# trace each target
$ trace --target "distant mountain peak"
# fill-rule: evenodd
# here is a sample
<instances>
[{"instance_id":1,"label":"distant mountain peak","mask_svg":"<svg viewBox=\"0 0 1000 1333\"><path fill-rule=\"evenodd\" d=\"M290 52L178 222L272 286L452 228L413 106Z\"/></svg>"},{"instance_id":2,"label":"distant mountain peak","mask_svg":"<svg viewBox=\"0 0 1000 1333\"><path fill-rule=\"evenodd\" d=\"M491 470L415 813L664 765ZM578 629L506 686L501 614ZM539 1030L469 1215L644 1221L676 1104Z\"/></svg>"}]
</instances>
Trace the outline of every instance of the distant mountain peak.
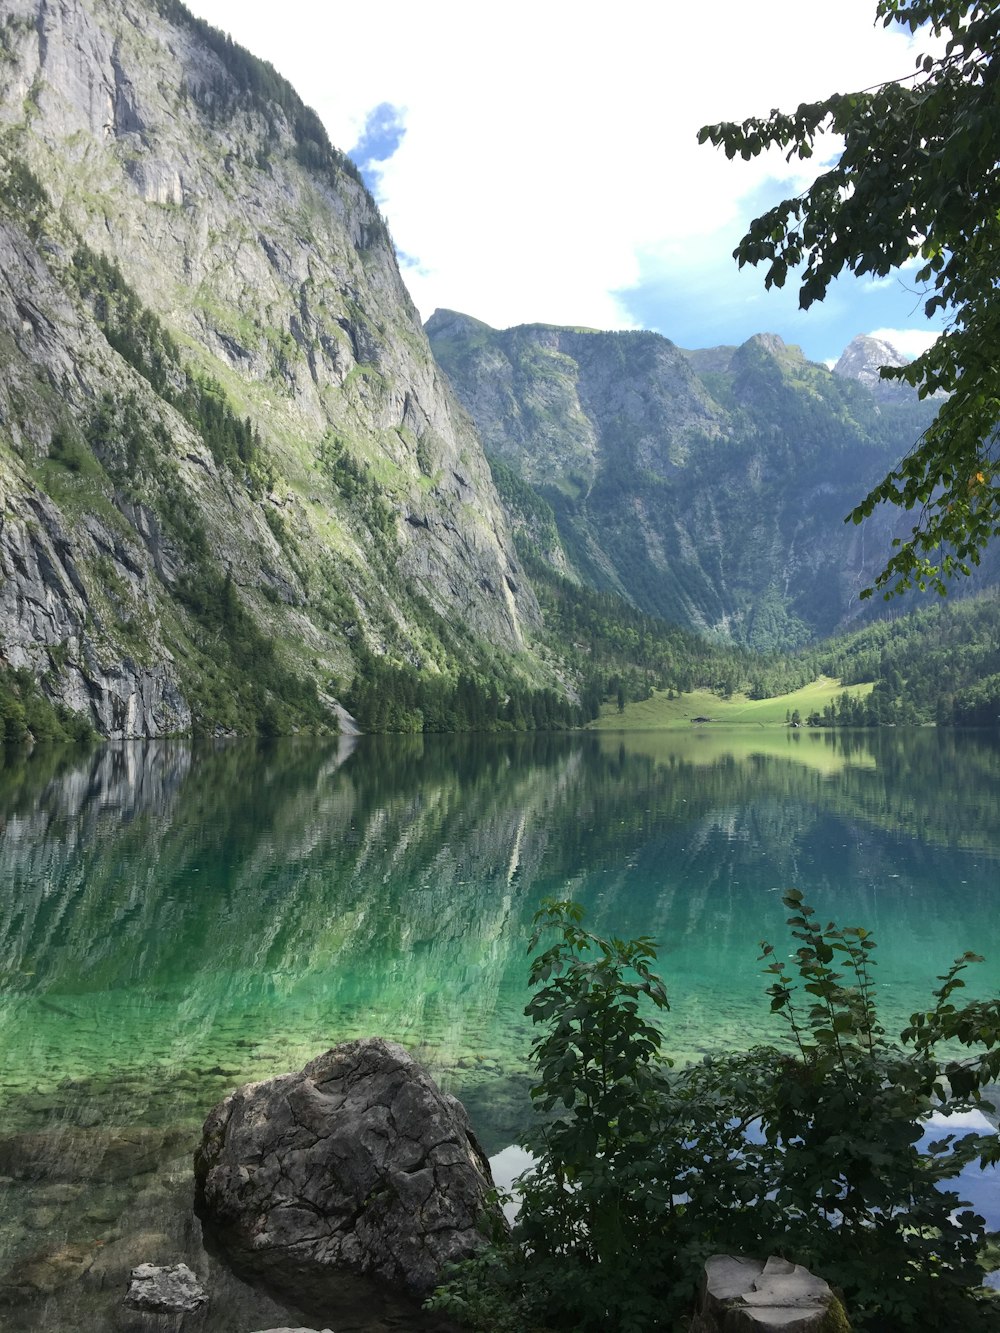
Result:
<instances>
[{"instance_id":1,"label":"distant mountain peak","mask_svg":"<svg viewBox=\"0 0 1000 1333\"><path fill-rule=\"evenodd\" d=\"M492 327L483 321L458 311L447 308L436 308L424 325L425 331L429 336L435 333L442 334L449 330L462 331L467 331L471 329L479 329L493 331Z\"/></svg>"},{"instance_id":2,"label":"distant mountain peak","mask_svg":"<svg viewBox=\"0 0 1000 1333\"><path fill-rule=\"evenodd\" d=\"M885 366L905 366L911 359L885 340L862 334L855 337L846 348L833 368L833 373L860 382L879 399L898 401L911 395L913 391L907 386L896 381L884 381L880 375L880 367Z\"/></svg>"},{"instance_id":3,"label":"distant mountain peak","mask_svg":"<svg viewBox=\"0 0 1000 1333\"><path fill-rule=\"evenodd\" d=\"M751 336L745 345L750 345L761 349L775 356L781 356L787 352L788 346L779 334L763 332Z\"/></svg>"},{"instance_id":4,"label":"distant mountain peak","mask_svg":"<svg viewBox=\"0 0 1000 1333\"><path fill-rule=\"evenodd\" d=\"M508 326L500 329L465 313L446 308L436 308L423 326L429 338L465 334L472 330L490 334L497 333L513 334L522 333L533 333L539 330L557 334L581 333L608 336L606 331L587 326L553 324L541 321L531 321ZM662 339L660 334L642 330L627 330L622 332L646 338Z\"/></svg>"}]
</instances>

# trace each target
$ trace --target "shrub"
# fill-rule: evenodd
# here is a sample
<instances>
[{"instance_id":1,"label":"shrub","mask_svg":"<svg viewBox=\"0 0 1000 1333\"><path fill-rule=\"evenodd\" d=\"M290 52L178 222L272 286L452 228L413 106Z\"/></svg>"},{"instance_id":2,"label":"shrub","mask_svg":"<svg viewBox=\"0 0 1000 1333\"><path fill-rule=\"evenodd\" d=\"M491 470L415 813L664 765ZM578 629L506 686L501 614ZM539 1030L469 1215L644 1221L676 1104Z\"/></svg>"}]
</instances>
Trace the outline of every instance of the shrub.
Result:
<instances>
[{"instance_id":1,"label":"shrub","mask_svg":"<svg viewBox=\"0 0 1000 1333\"><path fill-rule=\"evenodd\" d=\"M888 1041L878 1021L872 975L874 941L865 929L822 925L796 890L784 896L797 949L791 970L764 944L771 1010L785 1025L789 1043L706 1059L703 1064L671 1073L654 1016L668 1007L651 940L604 940L582 928L582 909L575 903L548 903L537 916L533 948L544 930L556 929L558 939L531 964L531 983L540 987L525 1011L544 1030L531 1047L539 1082L532 1095L546 1118L528 1137L538 1165L521 1180L522 1210L513 1239L440 1290L435 1303L477 1327L489 1327L487 1310L503 1298L515 1329L617 1329L627 1333L669 1327L688 1311L703 1258L721 1250L780 1255L808 1265L841 1289L857 1330L968 1330L997 1316L980 1292L985 1223L947 1186L970 1161L991 1162L999 1157L997 1137L943 1135L922 1152L917 1148L930 1109L949 1115L980 1102L982 1088L1000 1073L1000 1001L952 1003L972 954L964 955L943 975L931 1009L914 1015L898 1042ZM958 1058L956 1043L976 1053ZM943 1064L937 1049L951 1044Z\"/></svg>"}]
</instances>

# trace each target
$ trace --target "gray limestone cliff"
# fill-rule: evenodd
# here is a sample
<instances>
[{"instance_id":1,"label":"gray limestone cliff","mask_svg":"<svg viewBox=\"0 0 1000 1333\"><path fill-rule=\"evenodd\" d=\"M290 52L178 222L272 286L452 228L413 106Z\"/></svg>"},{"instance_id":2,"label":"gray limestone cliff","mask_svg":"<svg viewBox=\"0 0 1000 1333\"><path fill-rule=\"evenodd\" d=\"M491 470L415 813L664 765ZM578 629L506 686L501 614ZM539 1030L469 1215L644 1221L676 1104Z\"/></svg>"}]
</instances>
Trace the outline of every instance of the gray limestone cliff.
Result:
<instances>
[{"instance_id":1,"label":"gray limestone cliff","mask_svg":"<svg viewBox=\"0 0 1000 1333\"><path fill-rule=\"evenodd\" d=\"M542 678L526 644L539 618L475 431L438 371L402 281L384 222L351 164L328 145L318 122L270 67L233 47L171 0L6 0L0 25L0 647L4 665L30 667L51 697L88 712L101 732L114 737L189 730L240 730L264 713L283 727L333 716L335 695L352 674L359 646L433 669L495 653L529 677Z\"/></svg>"},{"instance_id":2,"label":"gray limestone cliff","mask_svg":"<svg viewBox=\"0 0 1000 1333\"><path fill-rule=\"evenodd\" d=\"M882 511L861 527L843 524L845 515L910 448L934 410L914 399L876 401L864 386L813 363L774 334L758 334L741 346L685 351L654 332L611 332L533 325L499 331L454 311L436 311L426 325L434 352L476 422L488 453L516 472L548 504L568 570L585 583L620 594L645 611L760 649L795 646L850 624L861 612L858 595L880 569L902 515ZM551 552L536 549L534 554L558 566Z\"/></svg>"},{"instance_id":3,"label":"gray limestone cliff","mask_svg":"<svg viewBox=\"0 0 1000 1333\"><path fill-rule=\"evenodd\" d=\"M916 392L907 385L898 381L883 379L880 374L881 367L899 367L907 365L911 360L886 340L867 335L858 335L849 344L833 367L833 374L857 381L866 386L878 402L911 402Z\"/></svg>"}]
</instances>

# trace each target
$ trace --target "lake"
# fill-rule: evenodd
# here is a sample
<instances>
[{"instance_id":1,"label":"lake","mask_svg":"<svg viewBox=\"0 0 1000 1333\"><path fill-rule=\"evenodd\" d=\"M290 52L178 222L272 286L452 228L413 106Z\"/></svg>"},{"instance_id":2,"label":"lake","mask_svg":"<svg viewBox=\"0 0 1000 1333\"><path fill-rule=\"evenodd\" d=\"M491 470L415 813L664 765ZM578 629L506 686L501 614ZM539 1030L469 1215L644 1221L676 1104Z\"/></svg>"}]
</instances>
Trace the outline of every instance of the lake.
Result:
<instances>
[{"instance_id":1,"label":"lake","mask_svg":"<svg viewBox=\"0 0 1000 1333\"><path fill-rule=\"evenodd\" d=\"M530 1117L526 972L531 916L544 896L581 900L597 932L653 935L671 1000L665 1046L677 1060L781 1037L768 1012L758 944L767 938L788 954L781 890L799 886L822 917L870 927L876 938L880 1011L890 1032L927 1001L938 974L967 947L987 956L970 974L970 994L997 994L1000 978L1000 737L923 730L872 732L723 731L399 738L216 745L169 741L107 745L87 754L55 750L5 758L0 773L0 1295L5 1329L129 1328L119 1308L129 1267L140 1262L188 1262L213 1282L212 1330L248 1330L299 1321L298 1313L246 1288L203 1252L191 1206L191 1154L207 1110L236 1084L293 1069L338 1040L375 1033L402 1041L463 1101L488 1152L516 1141ZM391 1309L344 1314L337 1331L402 1327Z\"/></svg>"}]
</instances>

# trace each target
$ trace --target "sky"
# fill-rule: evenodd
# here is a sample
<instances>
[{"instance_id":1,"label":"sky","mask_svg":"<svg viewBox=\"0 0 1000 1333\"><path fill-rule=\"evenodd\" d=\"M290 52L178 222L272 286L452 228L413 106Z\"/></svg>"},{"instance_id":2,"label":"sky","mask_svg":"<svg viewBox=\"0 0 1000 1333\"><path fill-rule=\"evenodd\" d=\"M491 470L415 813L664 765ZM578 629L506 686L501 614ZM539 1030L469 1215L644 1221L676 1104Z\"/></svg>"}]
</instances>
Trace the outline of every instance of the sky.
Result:
<instances>
[{"instance_id":1,"label":"sky","mask_svg":"<svg viewBox=\"0 0 1000 1333\"><path fill-rule=\"evenodd\" d=\"M461 311L498 328L535 321L607 329L651 328L687 348L740 342L757 332L775 332L816 360L832 361L857 333L874 333L914 356L934 337L909 270L880 280L841 278L822 304L800 312L795 284L766 293L761 269L738 269L731 255L752 216L806 187L823 161L788 164L775 152L747 164L695 139L700 125L762 114L908 75L927 41L874 23L873 0L717 0L701 7L675 0L503 0L380 0L378 6L332 0L189 0L190 9L275 66L320 115L334 144L357 161L389 224L405 281L424 320L439 306Z\"/></svg>"}]
</instances>

